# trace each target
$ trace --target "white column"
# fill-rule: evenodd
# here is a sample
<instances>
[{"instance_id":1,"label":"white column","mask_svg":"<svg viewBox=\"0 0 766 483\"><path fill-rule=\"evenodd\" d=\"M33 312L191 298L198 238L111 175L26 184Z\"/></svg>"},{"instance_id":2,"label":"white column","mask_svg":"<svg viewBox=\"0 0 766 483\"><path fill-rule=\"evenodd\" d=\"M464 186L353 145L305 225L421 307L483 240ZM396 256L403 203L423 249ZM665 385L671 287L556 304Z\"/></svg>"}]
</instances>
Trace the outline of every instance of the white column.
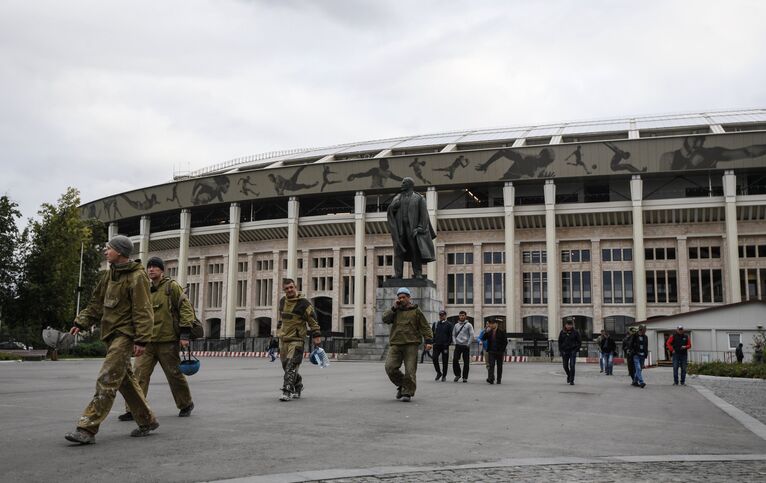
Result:
<instances>
[{"instance_id":1,"label":"white column","mask_svg":"<svg viewBox=\"0 0 766 483\"><path fill-rule=\"evenodd\" d=\"M739 271L738 238L737 216L736 209L736 177L733 170L726 170L723 179L723 184L725 200L725 224L726 238L725 242L726 248L726 266L725 276L728 281L728 293L725 299L730 303L736 303L741 302L741 292Z\"/></svg>"},{"instance_id":2,"label":"white column","mask_svg":"<svg viewBox=\"0 0 766 483\"><path fill-rule=\"evenodd\" d=\"M240 207L238 203L233 203L230 205L229 226L229 244L228 257L226 298L225 321L225 337L234 337L236 324L236 303L238 263L240 220Z\"/></svg>"},{"instance_id":3,"label":"white column","mask_svg":"<svg viewBox=\"0 0 766 483\"><path fill-rule=\"evenodd\" d=\"M365 269L366 273L367 286L366 289L367 295L365 308L367 320L366 335L374 340L374 324L376 292L376 284L377 278L376 268L375 247L371 244L367 246L366 254L367 264ZM364 267L364 260L361 260L361 263Z\"/></svg>"},{"instance_id":4,"label":"white column","mask_svg":"<svg viewBox=\"0 0 766 483\"><path fill-rule=\"evenodd\" d=\"M644 321L647 317L645 262L642 201L643 195L643 183L639 175L633 175L630 184L632 205L633 249L634 273L634 297L636 308L636 321Z\"/></svg>"},{"instance_id":5,"label":"white column","mask_svg":"<svg viewBox=\"0 0 766 483\"><path fill-rule=\"evenodd\" d=\"M295 279L297 275L297 253L298 231L299 203L296 197L290 197L288 203L288 217L287 222L288 226L287 267L287 271L286 278L290 278ZM305 279L304 284L308 282Z\"/></svg>"},{"instance_id":6,"label":"white column","mask_svg":"<svg viewBox=\"0 0 766 483\"><path fill-rule=\"evenodd\" d=\"M333 283L333 287L330 295L333 300L331 318L331 331L343 332L344 328L341 323L340 312L341 292L342 288L341 277L341 266L340 247L333 247L333 268L332 273Z\"/></svg>"},{"instance_id":7,"label":"white column","mask_svg":"<svg viewBox=\"0 0 766 483\"><path fill-rule=\"evenodd\" d=\"M276 334L278 321L280 316L278 309L279 301L283 293L282 280L279 276L281 268L280 250L272 250L272 257L273 262L272 275L273 282L272 291L272 302L271 306L272 322L271 328L272 334Z\"/></svg>"},{"instance_id":8,"label":"white column","mask_svg":"<svg viewBox=\"0 0 766 483\"><path fill-rule=\"evenodd\" d=\"M426 197L427 208L431 225L436 233L438 238L437 222L438 194L435 187L428 187ZM436 268L436 261L427 263L427 265L425 273L430 279L435 281L437 269ZM436 239L434 239L434 250L436 245ZM436 255L435 251L434 255Z\"/></svg>"},{"instance_id":9,"label":"white column","mask_svg":"<svg viewBox=\"0 0 766 483\"><path fill-rule=\"evenodd\" d=\"M505 270L506 278L505 283L506 319L506 332L522 332L521 320L514 320L516 284L515 269L517 263L515 245L515 216L514 212L515 204L515 188L511 182L506 182L503 189L504 207L505 243Z\"/></svg>"},{"instance_id":10,"label":"white column","mask_svg":"<svg viewBox=\"0 0 766 483\"><path fill-rule=\"evenodd\" d=\"M476 325L475 329L479 329L479 327L483 327L484 314L483 305L483 288L482 257L482 242L473 242L473 263L471 269L473 280L473 312L475 320L482 322L482 325Z\"/></svg>"},{"instance_id":11,"label":"white column","mask_svg":"<svg viewBox=\"0 0 766 483\"><path fill-rule=\"evenodd\" d=\"M602 259L600 243L600 239L593 238L590 246L591 254L591 289L593 308L593 319L594 331L599 331L604 328L603 305L602 280L603 279L602 264Z\"/></svg>"},{"instance_id":12,"label":"white column","mask_svg":"<svg viewBox=\"0 0 766 483\"><path fill-rule=\"evenodd\" d=\"M689 279L687 238L684 234L683 236L677 236L677 245L676 254L678 262L677 286L678 300L681 313L689 312L690 308Z\"/></svg>"},{"instance_id":13,"label":"white column","mask_svg":"<svg viewBox=\"0 0 766 483\"><path fill-rule=\"evenodd\" d=\"M179 243L178 268L177 281L181 287L185 288L186 284L188 268L188 257L190 237L191 217L190 209L183 209L180 214Z\"/></svg>"},{"instance_id":14,"label":"white column","mask_svg":"<svg viewBox=\"0 0 766 483\"><path fill-rule=\"evenodd\" d=\"M139 250L138 259L140 259L142 264L146 264L148 257L149 246L150 228L150 216L142 216L140 219L140 225Z\"/></svg>"},{"instance_id":15,"label":"white column","mask_svg":"<svg viewBox=\"0 0 766 483\"><path fill-rule=\"evenodd\" d=\"M558 286L558 280L559 276L557 263L556 224L555 210L556 188L553 180L546 180L544 185L546 242L547 262L548 308L547 312L548 316L548 329L549 339L556 339L561 329L561 322L559 319L559 306L560 300Z\"/></svg>"},{"instance_id":16,"label":"white column","mask_svg":"<svg viewBox=\"0 0 766 483\"><path fill-rule=\"evenodd\" d=\"M363 192L360 191L355 194L355 240L354 263L354 326L353 337L360 340L363 336L364 306L364 274L365 270L364 263L365 250L366 212L366 198Z\"/></svg>"}]
</instances>

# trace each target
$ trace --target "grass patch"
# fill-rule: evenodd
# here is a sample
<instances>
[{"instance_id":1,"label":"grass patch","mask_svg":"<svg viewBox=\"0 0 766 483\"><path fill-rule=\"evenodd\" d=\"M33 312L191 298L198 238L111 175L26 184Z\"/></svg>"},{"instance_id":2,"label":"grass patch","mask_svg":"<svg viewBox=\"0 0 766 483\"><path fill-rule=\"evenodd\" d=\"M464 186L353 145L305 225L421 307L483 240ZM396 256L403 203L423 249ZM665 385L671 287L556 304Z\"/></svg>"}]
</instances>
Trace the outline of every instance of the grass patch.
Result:
<instances>
[{"instance_id":1,"label":"grass patch","mask_svg":"<svg viewBox=\"0 0 766 483\"><path fill-rule=\"evenodd\" d=\"M766 379L766 364L762 363L744 363L740 364L736 363L712 362L698 364L694 363L688 364L688 374L706 375L726 377L753 378Z\"/></svg>"},{"instance_id":2,"label":"grass patch","mask_svg":"<svg viewBox=\"0 0 766 483\"><path fill-rule=\"evenodd\" d=\"M11 354L0 352L0 360L4 361L15 360L22 360L21 356L15 354Z\"/></svg>"}]
</instances>

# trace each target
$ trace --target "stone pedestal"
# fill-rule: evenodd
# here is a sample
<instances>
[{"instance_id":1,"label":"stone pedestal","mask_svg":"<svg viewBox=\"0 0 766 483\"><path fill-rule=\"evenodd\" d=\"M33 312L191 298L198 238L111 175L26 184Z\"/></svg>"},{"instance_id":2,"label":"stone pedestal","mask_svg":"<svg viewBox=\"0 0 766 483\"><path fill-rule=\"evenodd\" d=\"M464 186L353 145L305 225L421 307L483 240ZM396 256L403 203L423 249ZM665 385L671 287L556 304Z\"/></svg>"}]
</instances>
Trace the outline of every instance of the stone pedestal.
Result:
<instances>
[{"instance_id":1,"label":"stone pedestal","mask_svg":"<svg viewBox=\"0 0 766 483\"><path fill-rule=\"evenodd\" d=\"M397 290L401 287L405 287L409 289L412 295L412 302L417 305L430 323L438 320L438 312L443 306L437 291L436 284L428 279L389 279L376 289L376 300L374 322L375 345L385 349L388 345L390 326L383 323L382 318L384 312L394 305Z\"/></svg>"},{"instance_id":2,"label":"stone pedestal","mask_svg":"<svg viewBox=\"0 0 766 483\"><path fill-rule=\"evenodd\" d=\"M384 360L387 353L389 338L390 326L382 323L383 313L393 305L396 299L396 291L401 287L407 287L412 295L412 300L424 314L429 323L438 321L438 311L442 308L442 304L438 297L438 293L434 282L427 279L390 279L383 282L382 286L376 289L376 297L374 321L374 343L359 343L356 348L349 349L348 353L339 355L338 360Z\"/></svg>"}]
</instances>

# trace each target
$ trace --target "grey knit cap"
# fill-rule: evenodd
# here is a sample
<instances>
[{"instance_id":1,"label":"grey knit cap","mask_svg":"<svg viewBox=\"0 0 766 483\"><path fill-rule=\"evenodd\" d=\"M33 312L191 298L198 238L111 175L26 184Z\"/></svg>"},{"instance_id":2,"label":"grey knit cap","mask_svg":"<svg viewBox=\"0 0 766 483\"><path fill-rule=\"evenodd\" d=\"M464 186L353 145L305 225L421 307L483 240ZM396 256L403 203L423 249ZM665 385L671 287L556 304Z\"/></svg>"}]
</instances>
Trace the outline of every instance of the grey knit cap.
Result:
<instances>
[{"instance_id":1,"label":"grey knit cap","mask_svg":"<svg viewBox=\"0 0 766 483\"><path fill-rule=\"evenodd\" d=\"M133 242L127 237L123 235L117 235L108 241L108 246L112 248L120 254L125 257L130 257L133 250Z\"/></svg>"},{"instance_id":2,"label":"grey knit cap","mask_svg":"<svg viewBox=\"0 0 766 483\"><path fill-rule=\"evenodd\" d=\"M150 257L149 259L146 266L148 270L148 268L153 266L158 268L164 272L165 270L165 265L163 260L159 257Z\"/></svg>"}]
</instances>

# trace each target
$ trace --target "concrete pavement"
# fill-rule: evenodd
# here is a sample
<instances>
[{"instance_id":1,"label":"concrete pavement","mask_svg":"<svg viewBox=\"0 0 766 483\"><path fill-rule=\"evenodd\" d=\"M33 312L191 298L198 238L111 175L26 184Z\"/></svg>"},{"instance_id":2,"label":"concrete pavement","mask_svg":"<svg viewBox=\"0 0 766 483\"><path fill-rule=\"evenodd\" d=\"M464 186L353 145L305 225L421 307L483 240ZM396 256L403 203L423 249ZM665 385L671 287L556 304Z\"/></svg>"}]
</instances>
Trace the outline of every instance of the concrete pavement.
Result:
<instances>
[{"instance_id":1,"label":"concrete pavement","mask_svg":"<svg viewBox=\"0 0 766 483\"><path fill-rule=\"evenodd\" d=\"M336 362L326 370L305 363L302 368L306 387L303 399L282 404L278 400L282 368L263 359L202 359L202 371L189 379L196 408L191 418L179 418L161 370L156 370L148 396L162 426L148 438L127 437L134 424L116 421L123 405L120 396L97 438L96 446L72 446L62 438L73 426L92 395L100 361L0 363L0 418L2 422L0 463L3 481L73 481L87 478L116 481L202 481L262 476L261 481L288 481L288 474L306 471L335 471L339 478L345 470L357 471L372 467L417 468L477 464L486 465L518 458L585 458L596 458L675 455L741 455L756 460L766 453L766 442L744 428L690 387L673 386L669 369L652 369L646 372L646 389L630 387L624 368L618 367L612 377L600 375L597 366L578 364L577 386L567 386L559 364L506 364L503 386L487 385L483 364L472 365L468 384L433 381L433 367L428 363L419 367L418 392L411 403L398 402L380 363Z\"/></svg>"}]
</instances>

